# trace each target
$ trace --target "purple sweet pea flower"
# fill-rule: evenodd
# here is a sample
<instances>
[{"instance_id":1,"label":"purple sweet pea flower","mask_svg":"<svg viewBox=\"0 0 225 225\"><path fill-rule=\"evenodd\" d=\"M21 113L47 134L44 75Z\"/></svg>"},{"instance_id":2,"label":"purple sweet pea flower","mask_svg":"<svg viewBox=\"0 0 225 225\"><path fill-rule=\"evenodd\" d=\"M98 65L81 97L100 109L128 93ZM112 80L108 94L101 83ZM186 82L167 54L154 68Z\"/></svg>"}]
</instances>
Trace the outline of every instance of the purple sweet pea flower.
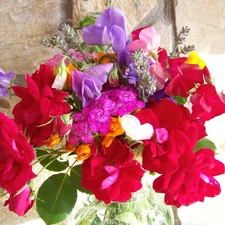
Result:
<instances>
[{"instance_id":1,"label":"purple sweet pea flower","mask_svg":"<svg viewBox=\"0 0 225 225\"><path fill-rule=\"evenodd\" d=\"M98 99L101 95L102 86L107 80L107 76L111 69L112 69L113 65L114 64L110 63L108 64L104 64L88 67L82 72L77 70L73 70L72 75L72 87L75 92L80 100L82 101L82 104L83 108L87 106L93 102L93 101Z\"/></svg>"},{"instance_id":2,"label":"purple sweet pea flower","mask_svg":"<svg viewBox=\"0 0 225 225\"><path fill-rule=\"evenodd\" d=\"M128 66L130 67L126 70L125 75L123 75L124 78L128 80L129 84L136 86L136 85L138 81L138 74L136 70L136 67L134 63L132 63Z\"/></svg>"},{"instance_id":3,"label":"purple sweet pea flower","mask_svg":"<svg viewBox=\"0 0 225 225\"><path fill-rule=\"evenodd\" d=\"M115 8L107 8L103 13L96 21L94 25L87 26L82 29L82 37L86 44L93 45L108 45L112 44L112 47L115 52L120 52L124 50L126 45L127 37L126 25L125 21L125 17L124 13L120 10Z\"/></svg>"},{"instance_id":4,"label":"purple sweet pea flower","mask_svg":"<svg viewBox=\"0 0 225 225\"><path fill-rule=\"evenodd\" d=\"M0 68L0 96L7 97L8 95L8 90L11 86L10 82L15 76L16 75L12 72L6 73Z\"/></svg>"}]
</instances>

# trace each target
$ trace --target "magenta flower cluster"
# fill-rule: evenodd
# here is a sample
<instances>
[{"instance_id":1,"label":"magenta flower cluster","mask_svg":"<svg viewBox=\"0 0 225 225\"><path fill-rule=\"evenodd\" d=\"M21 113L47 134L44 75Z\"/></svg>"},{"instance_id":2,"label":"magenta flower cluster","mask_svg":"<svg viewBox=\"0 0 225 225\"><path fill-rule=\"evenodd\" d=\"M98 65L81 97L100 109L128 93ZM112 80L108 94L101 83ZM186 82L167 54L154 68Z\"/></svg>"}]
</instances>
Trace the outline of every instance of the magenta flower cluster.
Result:
<instances>
[{"instance_id":1,"label":"magenta flower cluster","mask_svg":"<svg viewBox=\"0 0 225 225\"><path fill-rule=\"evenodd\" d=\"M111 116L120 116L125 115L134 111L138 108L144 108L144 103L137 100L137 94L134 89L121 86L120 89L116 89L107 91L102 94L100 98L85 108L80 112L78 112L74 115L72 129L69 136L69 142L74 145L78 144L80 142L86 143L90 143L94 140L94 136L97 134L104 135L110 131L110 127L109 125L111 120Z\"/></svg>"}]
</instances>

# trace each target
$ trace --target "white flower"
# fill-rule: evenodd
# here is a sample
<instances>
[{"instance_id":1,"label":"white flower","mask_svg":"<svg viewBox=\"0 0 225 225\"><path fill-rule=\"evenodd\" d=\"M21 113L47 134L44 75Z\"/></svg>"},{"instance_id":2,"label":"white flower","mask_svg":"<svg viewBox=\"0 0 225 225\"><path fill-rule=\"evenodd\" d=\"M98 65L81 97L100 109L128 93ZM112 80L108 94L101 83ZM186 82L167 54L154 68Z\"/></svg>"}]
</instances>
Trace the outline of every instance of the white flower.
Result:
<instances>
[{"instance_id":1,"label":"white flower","mask_svg":"<svg viewBox=\"0 0 225 225\"><path fill-rule=\"evenodd\" d=\"M151 124L147 123L141 125L140 121L135 116L131 115L125 115L121 117L121 125L125 131L126 135L133 140L147 140L151 138L154 132L153 126Z\"/></svg>"},{"instance_id":2,"label":"white flower","mask_svg":"<svg viewBox=\"0 0 225 225\"><path fill-rule=\"evenodd\" d=\"M57 72L57 74L54 81L52 85L52 88L59 89L57 90L62 90L66 82L67 76L67 67L64 61L64 58L61 62Z\"/></svg>"}]
</instances>

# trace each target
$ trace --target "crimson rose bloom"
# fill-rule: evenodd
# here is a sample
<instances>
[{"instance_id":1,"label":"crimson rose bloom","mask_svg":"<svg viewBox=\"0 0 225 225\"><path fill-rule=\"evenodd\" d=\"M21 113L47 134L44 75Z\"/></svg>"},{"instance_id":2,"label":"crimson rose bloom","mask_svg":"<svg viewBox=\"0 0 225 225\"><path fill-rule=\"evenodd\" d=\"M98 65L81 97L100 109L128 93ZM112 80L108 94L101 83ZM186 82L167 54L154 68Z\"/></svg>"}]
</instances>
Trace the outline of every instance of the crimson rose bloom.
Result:
<instances>
[{"instance_id":1,"label":"crimson rose bloom","mask_svg":"<svg viewBox=\"0 0 225 225\"><path fill-rule=\"evenodd\" d=\"M202 119L200 120L206 121L211 119L224 113L225 113L225 104L219 96L216 91L215 86L208 84L203 84L194 92L190 98L190 100L192 104L192 116L194 119L197 118Z\"/></svg>"},{"instance_id":2,"label":"crimson rose bloom","mask_svg":"<svg viewBox=\"0 0 225 225\"><path fill-rule=\"evenodd\" d=\"M143 109L134 115L140 120L141 124L148 123L152 125L154 129L154 133L153 137L149 140L144 141L143 156L143 168L152 172L163 173L170 173L178 168L178 164L177 159L185 152L191 155L196 144L198 136L198 127L190 121L190 114L188 110L183 105L178 105L174 102L168 99L164 99L156 103L152 108Z\"/></svg>"},{"instance_id":3,"label":"crimson rose bloom","mask_svg":"<svg viewBox=\"0 0 225 225\"><path fill-rule=\"evenodd\" d=\"M188 97L189 95L189 91L193 88L194 88L197 83L201 84L205 83L203 77L205 77L205 71L204 69L200 69L198 65L192 64L186 64L183 62L187 59L184 56L183 58L169 59L170 69L167 70L169 77L170 81L165 90L165 93L170 96L173 95L177 96Z\"/></svg>"},{"instance_id":4,"label":"crimson rose bloom","mask_svg":"<svg viewBox=\"0 0 225 225\"><path fill-rule=\"evenodd\" d=\"M170 174L164 174L159 177L154 181L153 185L154 191L161 193L165 193L165 203L169 205L175 205L177 208L183 205L187 206L195 202L200 201L204 201L205 196L210 197L214 197L219 194L221 190L219 182L216 181L213 176L224 174L225 171L224 164L214 158L214 152L210 149L204 148L195 153L192 158L188 158L185 154L179 159L179 167L174 173Z\"/></svg>"},{"instance_id":5,"label":"crimson rose bloom","mask_svg":"<svg viewBox=\"0 0 225 225\"><path fill-rule=\"evenodd\" d=\"M144 171L138 161L133 160L134 155L126 144L123 140L115 139L109 147L107 148L103 146L98 142L94 142L91 147L92 154L93 156L86 160L82 164L82 186L90 190L95 196L98 200L102 200L107 204L114 201L121 202L125 202L131 198L132 192L136 192L138 190L142 187L141 179L144 173Z\"/></svg>"},{"instance_id":6,"label":"crimson rose bloom","mask_svg":"<svg viewBox=\"0 0 225 225\"><path fill-rule=\"evenodd\" d=\"M18 194L14 193L11 194L8 200L6 200L4 206L9 205L9 210L15 212L17 215L22 216L30 209L31 209L34 203L34 199L31 199L30 197L32 193L31 188L27 186L19 193Z\"/></svg>"},{"instance_id":7,"label":"crimson rose bloom","mask_svg":"<svg viewBox=\"0 0 225 225\"><path fill-rule=\"evenodd\" d=\"M0 113L0 152L1 150L0 157L0 186L4 189L9 193L11 193L19 190L28 182L36 176L32 171L32 167L30 164L35 156L34 151L31 145L27 142L25 138L20 132L14 121L5 116L3 113Z\"/></svg>"},{"instance_id":8,"label":"crimson rose bloom","mask_svg":"<svg viewBox=\"0 0 225 225\"><path fill-rule=\"evenodd\" d=\"M12 88L16 95L21 98L21 101L14 107L13 111L14 119L18 125L22 125L22 129L26 131L26 135L31 138L30 141L33 144L40 146L44 144L44 143L54 132L55 126L54 128L53 122L43 126L39 126L47 123L52 120L52 118L68 113L70 111L70 107L67 102L63 101L67 93L62 91L51 88L51 86L55 78L52 71L51 67L48 65L40 65L40 69L34 73L31 77L28 75L25 76L27 83L27 87L17 86L13 86Z\"/></svg>"}]
</instances>

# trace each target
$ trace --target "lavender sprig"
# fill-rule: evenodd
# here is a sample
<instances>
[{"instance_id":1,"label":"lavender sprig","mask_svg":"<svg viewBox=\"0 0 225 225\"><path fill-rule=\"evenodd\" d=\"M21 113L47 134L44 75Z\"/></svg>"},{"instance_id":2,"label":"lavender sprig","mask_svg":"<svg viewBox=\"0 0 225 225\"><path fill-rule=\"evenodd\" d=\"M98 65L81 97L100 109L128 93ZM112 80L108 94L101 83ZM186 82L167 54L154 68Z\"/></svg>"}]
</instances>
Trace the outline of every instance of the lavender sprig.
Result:
<instances>
[{"instance_id":1,"label":"lavender sprig","mask_svg":"<svg viewBox=\"0 0 225 225\"><path fill-rule=\"evenodd\" d=\"M173 50L170 54L171 59L172 58L176 57L180 57L180 54L187 54L192 51L195 50L195 46L194 45L190 45L186 46L186 45L180 47L180 45L181 45L186 41L186 37L187 37L190 31L190 27L189 29L186 25L185 27L182 27L181 31L180 31L175 39L175 46Z\"/></svg>"},{"instance_id":2,"label":"lavender sprig","mask_svg":"<svg viewBox=\"0 0 225 225\"><path fill-rule=\"evenodd\" d=\"M138 99L143 101L146 102L148 101L149 96L155 92L156 88L156 79L151 75L149 71L150 67L150 63L147 56L144 53L143 49L139 49L132 53L132 58L134 61L135 66L136 64L136 71L138 75Z\"/></svg>"}]
</instances>

